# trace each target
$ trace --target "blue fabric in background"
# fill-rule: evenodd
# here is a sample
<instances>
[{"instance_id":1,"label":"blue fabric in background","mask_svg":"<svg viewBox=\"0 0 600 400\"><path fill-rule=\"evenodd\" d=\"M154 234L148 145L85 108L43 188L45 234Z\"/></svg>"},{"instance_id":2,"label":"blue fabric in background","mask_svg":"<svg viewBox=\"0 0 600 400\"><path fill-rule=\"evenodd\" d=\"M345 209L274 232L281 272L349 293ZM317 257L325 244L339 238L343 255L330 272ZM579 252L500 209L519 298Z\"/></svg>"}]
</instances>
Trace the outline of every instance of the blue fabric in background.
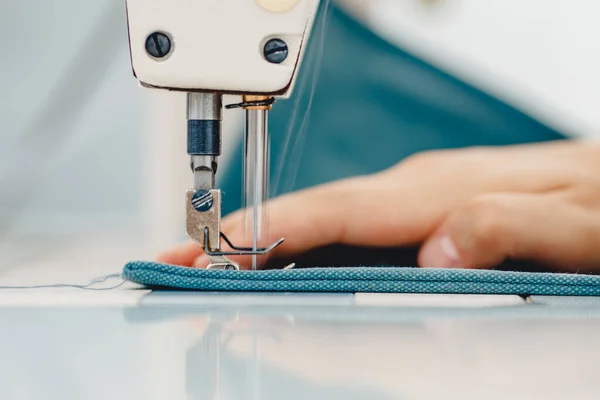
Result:
<instances>
[{"instance_id":1,"label":"blue fabric in background","mask_svg":"<svg viewBox=\"0 0 600 400\"><path fill-rule=\"evenodd\" d=\"M387 42L350 17L331 2L324 16L325 8L321 8L294 93L290 99L278 101L270 115L271 153L271 178L275 179L284 153L285 137L295 109L300 113L293 126L292 146L308 104L315 67L321 54L318 78L308 116L308 128L297 147L289 149L279 185L271 184L272 196L347 177L378 172L395 164L411 154L425 150L443 148L456 148L477 145L506 145L564 139L564 136L512 107L461 81ZM240 208L242 196L242 143L233 154L234 163L218 173L219 185L223 190L223 215Z\"/></svg>"}]
</instances>

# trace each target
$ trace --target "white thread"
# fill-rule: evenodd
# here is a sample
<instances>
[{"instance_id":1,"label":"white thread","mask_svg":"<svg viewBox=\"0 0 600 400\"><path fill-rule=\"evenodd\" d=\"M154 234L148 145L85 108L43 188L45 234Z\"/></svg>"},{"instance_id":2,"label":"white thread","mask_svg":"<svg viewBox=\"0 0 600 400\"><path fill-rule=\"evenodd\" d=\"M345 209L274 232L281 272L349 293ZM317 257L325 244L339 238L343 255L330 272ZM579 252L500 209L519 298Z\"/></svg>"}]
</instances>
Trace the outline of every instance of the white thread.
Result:
<instances>
[{"instance_id":1,"label":"white thread","mask_svg":"<svg viewBox=\"0 0 600 400\"><path fill-rule=\"evenodd\" d=\"M285 180L289 186L286 190L291 190L297 176L299 165L299 159L302 153L304 141L301 141L305 136L308 126L308 118L312 104L321 66L323 53L330 0L325 0L323 7L323 14L321 23L319 27L320 32L315 32L314 34L321 33L321 38L314 61L316 64L312 72L312 80L310 84L310 93L306 110L301 124L296 135L296 141L290 146L290 143L296 120L298 116L300 103L306 90L306 86L301 87L294 103L293 112L285 138L282 152L277 171L276 177L273 182L273 195L278 195L284 168L285 165L291 165L291 169L288 173L288 179ZM287 160L287 156L291 147L294 160ZM300 146L300 148L295 151L293 150ZM294 161L296 165L294 168Z\"/></svg>"},{"instance_id":2,"label":"white thread","mask_svg":"<svg viewBox=\"0 0 600 400\"><path fill-rule=\"evenodd\" d=\"M107 290L112 290L117 288L123 285L126 281L126 279L123 279L121 273L116 273L98 277L91 280L87 284L83 285L73 284L66 284L60 283L54 284L22 286L4 286L0 285L0 289L30 289L53 288L75 288L85 290L94 290L98 291ZM91 286L101 283L103 283L112 278L122 278L121 282L110 287L102 288L95 288Z\"/></svg>"}]
</instances>

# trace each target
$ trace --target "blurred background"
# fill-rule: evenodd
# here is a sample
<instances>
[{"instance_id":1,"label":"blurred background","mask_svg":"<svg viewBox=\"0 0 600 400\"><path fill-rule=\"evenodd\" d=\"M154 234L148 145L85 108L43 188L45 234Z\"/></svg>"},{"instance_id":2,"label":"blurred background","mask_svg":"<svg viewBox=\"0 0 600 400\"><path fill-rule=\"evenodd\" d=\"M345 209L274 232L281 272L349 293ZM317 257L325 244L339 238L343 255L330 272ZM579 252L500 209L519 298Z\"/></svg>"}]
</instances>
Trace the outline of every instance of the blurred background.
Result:
<instances>
[{"instance_id":1,"label":"blurred background","mask_svg":"<svg viewBox=\"0 0 600 400\"><path fill-rule=\"evenodd\" d=\"M109 268L117 272L126 260L153 257L157 251L184 239L184 191L192 182L185 146L185 94L140 89L132 74L129 57L124 0L98 0L91 2L72 0L0 2L0 36L3 42L0 66L0 267L6 271L25 266L77 266L82 272ZM387 41L570 136L595 136L600 132L600 49L597 17L600 13L600 3L589 0L544 0L340 0L336 3ZM220 167L225 170L241 137L241 112L226 111L224 123L224 153Z\"/></svg>"}]
</instances>

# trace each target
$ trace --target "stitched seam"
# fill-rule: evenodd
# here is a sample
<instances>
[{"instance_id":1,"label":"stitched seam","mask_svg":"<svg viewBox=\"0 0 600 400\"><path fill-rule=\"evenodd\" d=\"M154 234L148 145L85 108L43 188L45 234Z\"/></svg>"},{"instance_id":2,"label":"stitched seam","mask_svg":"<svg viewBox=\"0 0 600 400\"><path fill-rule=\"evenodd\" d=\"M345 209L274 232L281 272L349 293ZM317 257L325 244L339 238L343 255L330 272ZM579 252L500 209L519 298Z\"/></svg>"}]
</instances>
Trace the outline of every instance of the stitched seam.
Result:
<instances>
[{"instance_id":1,"label":"stitched seam","mask_svg":"<svg viewBox=\"0 0 600 400\"><path fill-rule=\"evenodd\" d=\"M428 279L408 278L404 277L399 279L386 279L376 278L372 279L364 278L345 278L344 281L361 282L359 281L380 282L411 282L458 283L476 283L499 284L524 284L562 286L588 286L593 287L600 286L600 284L575 282L571 283L543 282L512 282L504 280L495 281L491 280L479 280L475 281L460 279ZM192 279L209 279L236 282L268 281L272 282L313 281L325 282L332 281L337 281L337 279L325 279L321 278L303 279L287 279L268 277L261 279L235 279L225 276L206 276L196 277L182 273L178 271L168 272L162 271L160 267L150 266L146 266L142 268L137 268L138 271L150 271L166 275Z\"/></svg>"},{"instance_id":2,"label":"stitched seam","mask_svg":"<svg viewBox=\"0 0 600 400\"><path fill-rule=\"evenodd\" d=\"M531 285L560 286L569 287L567 286L586 287L596 287L600 286L600 282L597 284L576 282L577 278L571 283L543 282L511 282L503 281L481 280L474 281L461 279L452 280L446 279L440 280L408 278L392 279L383 279L377 278L373 279L355 278L347 278L343 281L350 282L359 282L363 281L374 282L420 282L443 283L460 283L483 284L518 284L522 285L527 284ZM209 277L196 277L184 274L178 271L169 272L161 271L159 266L147 265L143 267L132 268L135 271L151 271L162 275L175 276L183 278L196 279L209 279L233 282L251 282L260 280L231 279L233 278L219 276ZM295 281L312 282L333 282L337 279L321 279L317 278L309 279L286 279L267 277L259 281L278 282L291 282Z\"/></svg>"},{"instance_id":3,"label":"stitched seam","mask_svg":"<svg viewBox=\"0 0 600 400\"><path fill-rule=\"evenodd\" d=\"M245 280L235 280L224 278L208 278L209 281L214 281L204 285L191 285L186 285L183 289L210 290L215 290L213 285L222 283L223 284L231 285L239 283L243 284L250 282ZM553 292L545 290L536 290L541 288L548 287L552 288L552 285L543 285L528 283L513 283L508 285L528 286L533 288L527 289L533 292L532 294L544 295ZM244 290L253 291L269 290L270 289L260 288L250 285ZM490 293L504 293L496 291L506 285L508 284L500 283L493 283L497 290ZM303 283L320 282L331 282L329 281L307 280L296 280L295 282ZM159 278L172 276L172 275L161 272L157 272ZM332 287L331 292L343 292L347 289L340 290ZM234 292L239 290L234 288L225 288L224 291L230 291ZM464 282L441 282L444 284L459 284ZM349 283L361 282L362 281L345 281ZM567 285L574 289L578 287L574 285ZM160 283L155 283L149 282L148 284L160 285ZM399 283L405 283L408 281L396 281ZM312 290L318 292L323 291L320 289ZM266 281L272 283L277 283L277 281ZM284 281L281 283L293 282L295 281ZM384 282L395 282L393 281L381 281ZM442 290L438 293L444 293ZM594 289L598 287L590 287ZM148 280L153 282L153 279ZM376 281L368 281L371 282L378 282Z\"/></svg>"}]
</instances>

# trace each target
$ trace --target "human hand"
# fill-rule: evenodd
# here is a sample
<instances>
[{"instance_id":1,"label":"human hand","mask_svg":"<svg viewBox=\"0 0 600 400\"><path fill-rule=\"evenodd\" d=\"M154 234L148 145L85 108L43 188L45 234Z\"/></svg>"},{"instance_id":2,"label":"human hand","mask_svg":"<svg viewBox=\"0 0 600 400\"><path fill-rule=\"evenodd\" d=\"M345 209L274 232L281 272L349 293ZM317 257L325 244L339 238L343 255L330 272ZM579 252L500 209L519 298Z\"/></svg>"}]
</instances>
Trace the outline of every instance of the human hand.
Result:
<instances>
[{"instance_id":1,"label":"human hand","mask_svg":"<svg viewBox=\"0 0 600 400\"><path fill-rule=\"evenodd\" d=\"M559 142L518 146L435 151L420 153L381 173L334 182L276 198L269 204L269 229L272 242L284 236L286 240L276 251L277 255L289 258L322 246L337 244L373 247L403 247L421 245L417 264L422 267L453 268L493 268L507 259L537 262L564 271L600 271L600 146L596 144L565 141ZM161 254L157 261L185 266L206 267L208 259L196 244L189 242ZM223 219L222 230L235 243L248 243L243 230L243 212L239 211ZM237 260L246 268L248 260L242 257Z\"/></svg>"}]
</instances>

